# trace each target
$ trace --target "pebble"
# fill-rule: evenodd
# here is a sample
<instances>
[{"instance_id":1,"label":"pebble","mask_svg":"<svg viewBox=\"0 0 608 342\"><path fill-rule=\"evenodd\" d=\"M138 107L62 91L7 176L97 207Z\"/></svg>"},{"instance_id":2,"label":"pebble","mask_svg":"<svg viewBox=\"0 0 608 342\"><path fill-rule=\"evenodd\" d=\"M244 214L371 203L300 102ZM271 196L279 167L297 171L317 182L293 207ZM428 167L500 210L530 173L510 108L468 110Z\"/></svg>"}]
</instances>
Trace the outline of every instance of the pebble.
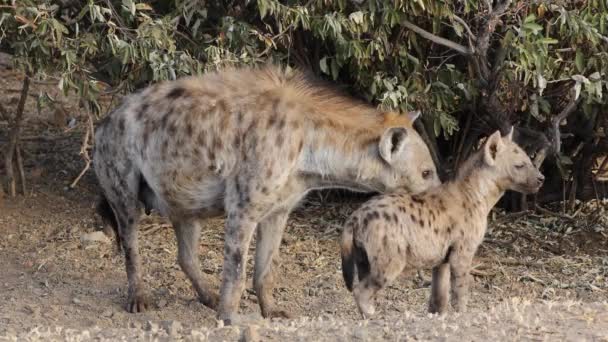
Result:
<instances>
[{"instance_id":1,"label":"pebble","mask_svg":"<svg viewBox=\"0 0 608 342\"><path fill-rule=\"evenodd\" d=\"M96 232L87 233L82 235L81 238L81 244L86 245L98 242L105 243L110 243L110 241L108 237L102 232L104 231L94 231Z\"/></svg>"},{"instance_id":2,"label":"pebble","mask_svg":"<svg viewBox=\"0 0 608 342\"><path fill-rule=\"evenodd\" d=\"M182 328L182 327L181 323L176 321L170 320L166 321L161 321L160 324L162 328L166 331L169 336L176 336L178 333Z\"/></svg>"},{"instance_id":3,"label":"pebble","mask_svg":"<svg viewBox=\"0 0 608 342\"><path fill-rule=\"evenodd\" d=\"M243 329L243 332L240 341L243 342L257 342L261 340L258 330L258 326L256 325L249 325Z\"/></svg>"}]
</instances>

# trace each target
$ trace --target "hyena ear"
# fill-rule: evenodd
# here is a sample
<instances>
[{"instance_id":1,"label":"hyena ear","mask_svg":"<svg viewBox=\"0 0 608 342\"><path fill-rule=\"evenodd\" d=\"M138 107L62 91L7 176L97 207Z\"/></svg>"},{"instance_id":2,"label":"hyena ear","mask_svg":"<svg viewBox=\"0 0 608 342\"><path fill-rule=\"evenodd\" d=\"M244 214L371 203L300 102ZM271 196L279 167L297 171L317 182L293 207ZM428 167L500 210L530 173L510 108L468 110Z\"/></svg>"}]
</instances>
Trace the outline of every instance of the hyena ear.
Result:
<instances>
[{"instance_id":1,"label":"hyena ear","mask_svg":"<svg viewBox=\"0 0 608 342\"><path fill-rule=\"evenodd\" d=\"M509 141L513 141L514 126L511 126L509 133L504 137Z\"/></svg>"},{"instance_id":2,"label":"hyena ear","mask_svg":"<svg viewBox=\"0 0 608 342\"><path fill-rule=\"evenodd\" d=\"M379 151L380 155L387 163L391 164L395 157L404 150L408 134L407 129L402 127L392 127L385 130L381 137L379 144Z\"/></svg>"},{"instance_id":3,"label":"hyena ear","mask_svg":"<svg viewBox=\"0 0 608 342\"><path fill-rule=\"evenodd\" d=\"M412 123L416 121L420 116L421 115L421 111L419 110L415 110L417 111L412 111L407 113L407 115L409 119Z\"/></svg>"},{"instance_id":4,"label":"hyena ear","mask_svg":"<svg viewBox=\"0 0 608 342\"><path fill-rule=\"evenodd\" d=\"M503 143L500 131L498 130L491 135L487 140L484 145L484 160L486 164L492 166L496 164L497 154L501 151L503 147Z\"/></svg>"}]
</instances>

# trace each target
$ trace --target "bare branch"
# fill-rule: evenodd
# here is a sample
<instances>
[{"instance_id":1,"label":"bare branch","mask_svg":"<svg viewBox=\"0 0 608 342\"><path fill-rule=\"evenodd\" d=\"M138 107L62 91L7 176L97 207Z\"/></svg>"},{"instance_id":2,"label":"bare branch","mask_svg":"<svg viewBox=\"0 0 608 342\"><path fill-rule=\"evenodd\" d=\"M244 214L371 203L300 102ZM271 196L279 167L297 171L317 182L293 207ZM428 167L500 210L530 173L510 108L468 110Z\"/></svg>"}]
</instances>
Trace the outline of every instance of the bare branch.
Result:
<instances>
[{"instance_id":1,"label":"bare branch","mask_svg":"<svg viewBox=\"0 0 608 342\"><path fill-rule=\"evenodd\" d=\"M552 152L556 155L560 153L561 147L561 134L559 130L559 127L562 121L567 118L570 114L574 112L578 105L581 100L581 97L576 98L572 95L572 99L566 107L556 116L551 120L551 130L553 135L552 138ZM574 92L574 89L571 91Z\"/></svg>"},{"instance_id":2,"label":"bare branch","mask_svg":"<svg viewBox=\"0 0 608 342\"><path fill-rule=\"evenodd\" d=\"M70 188L74 188L90 167L91 161L88 151L88 149L92 147L92 142L94 139L94 132L93 119L92 114L88 111L88 122L87 129L85 133L81 147L80 153L85 161L85 165L79 174L70 185Z\"/></svg>"},{"instance_id":3,"label":"bare branch","mask_svg":"<svg viewBox=\"0 0 608 342\"><path fill-rule=\"evenodd\" d=\"M472 51L467 47L447 39L438 36L425 30L405 19L401 20L401 25L420 35L420 36L433 42L442 45L459 52L464 55L471 55Z\"/></svg>"},{"instance_id":4,"label":"bare branch","mask_svg":"<svg viewBox=\"0 0 608 342\"><path fill-rule=\"evenodd\" d=\"M459 23L464 27L467 32L469 37L472 41L476 41L477 38L473 33L468 25L463 19L458 16L454 14L452 17L453 17L453 19Z\"/></svg>"}]
</instances>

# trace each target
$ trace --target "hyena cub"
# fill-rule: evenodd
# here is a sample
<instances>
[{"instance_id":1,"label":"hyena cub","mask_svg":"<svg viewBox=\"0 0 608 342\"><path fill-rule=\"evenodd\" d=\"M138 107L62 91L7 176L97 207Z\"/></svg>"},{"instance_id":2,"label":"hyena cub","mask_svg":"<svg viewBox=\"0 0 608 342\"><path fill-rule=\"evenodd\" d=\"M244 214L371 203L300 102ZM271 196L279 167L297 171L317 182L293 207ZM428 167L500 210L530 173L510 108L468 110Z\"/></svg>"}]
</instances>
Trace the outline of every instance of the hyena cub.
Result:
<instances>
[{"instance_id":1,"label":"hyena cub","mask_svg":"<svg viewBox=\"0 0 608 342\"><path fill-rule=\"evenodd\" d=\"M536 193L542 185L544 178L521 148L513 142L512 132L503 138L498 131L491 135L480 150L473 154L459 170L455 179L420 194L414 195L401 192L383 195L373 198L352 214L347 221L342 236L341 248L343 275L348 289L353 292L359 310L364 319L374 314L373 298L378 291L391 282L404 270L432 267L432 289L429 311L433 313L445 313L448 305L448 287L451 282L454 308L458 311L466 310L468 295L468 277L473 257L484 236L487 226L487 215L506 190L512 190L524 193ZM355 271L359 280L353 289Z\"/></svg>"}]
</instances>

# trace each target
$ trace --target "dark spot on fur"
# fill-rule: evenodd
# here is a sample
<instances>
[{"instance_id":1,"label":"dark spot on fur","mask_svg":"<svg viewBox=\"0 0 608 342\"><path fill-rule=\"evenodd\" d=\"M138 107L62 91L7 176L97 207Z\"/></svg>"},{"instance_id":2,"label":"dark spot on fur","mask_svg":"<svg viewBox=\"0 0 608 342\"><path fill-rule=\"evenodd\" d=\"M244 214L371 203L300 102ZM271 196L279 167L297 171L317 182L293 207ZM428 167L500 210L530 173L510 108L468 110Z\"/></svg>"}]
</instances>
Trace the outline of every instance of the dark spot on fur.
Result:
<instances>
[{"instance_id":1,"label":"dark spot on fur","mask_svg":"<svg viewBox=\"0 0 608 342\"><path fill-rule=\"evenodd\" d=\"M285 123L285 118L281 118L278 123L278 129L281 130L285 127L286 121Z\"/></svg>"},{"instance_id":2,"label":"dark spot on fur","mask_svg":"<svg viewBox=\"0 0 608 342\"><path fill-rule=\"evenodd\" d=\"M278 115L275 111L274 114L273 112L269 118L267 125L267 128L270 128L275 125L278 119Z\"/></svg>"},{"instance_id":3,"label":"dark spot on fur","mask_svg":"<svg viewBox=\"0 0 608 342\"><path fill-rule=\"evenodd\" d=\"M388 245L388 236L386 235L384 235L383 240L383 246L386 248Z\"/></svg>"},{"instance_id":4,"label":"dark spot on fur","mask_svg":"<svg viewBox=\"0 0 608 342\"><path fill-rule=\"evenodd\" d=\"M283 134L279 133L276 138L276 145L278 146L282 146L284 141L284 139Z\"/></svg>"},{"instance_id":5,"label":"dark spot on fur","mask_svg":"<svg viewBox=\"0 0 608 342\"><path fill-rule=\"evenodd\" d=\"M399 206L398 209L401 213L406 213L406 208L403 206Z\"/></svg>"},{"instance_id":6,"label":"dark spot on fur","mask_svg":"<svg viewBox=\"0 0 608 342\"><path fill-rule=\"evenodd\" d=\"M237 265L240 265L242 261L242 254L240 250L240 248L238 248L233 252L232 257L233 262Z\"/></svg>"},{"instance_id":7,"label":"dark spot on fur","mask_svg":"<svg viewBox=\"0 0 608 342\"><path fill-rule=\"evenodd\" d=\"M177 127L176 123L173 122L169 124L168 129L168 133L172 136L176 135L177 131Z\"/></svg>"},{"instance_id":8,"label":"dark spot on fur","mask_svg":"<svg viewBox=\"0 0 608 342\"><path fill-rule=\"evenodd\" d=\"M419 197L420 196L412 196L411 198L414 203L415 201L415 203L423 205L425 203L424 199Z\"/></svg>"},{"instance_id":9,"label":"dark spot on fur","mask_svg":"<svg viewBox=\"0 0 608 342\"><path fill-rule=\"evenodd\" d=\"M238 134L236 134L234 135L233 146L238 149L239 147L240 149L241 143L241 136Z\"/></svg>"},{"instance_id":10,"label":"dark spot on fur","mask_svg":"<svg viewBox=\"0 0 608 342\"><path fill-rule=\"evenodd\" d=\"M125 127L125 121L124 117L120 117L118 120L118 125L119 133L122 134L124 133Z\"/></svg>"},{"instance_id":11,"label":"dark spot on fur","mask_svg":"<svg viewBox=\"0 0 608 342\"><path fill-rule=\"evenodd\" d=\"M448 226L447 229L447 233L450 234L451 234L452 230L452 226Z\"/></svg>"},{"instance_id":12,"label":"dark spot on fur","mask_svg":"<svg viewBox=\"0 0 608 342\"><path fill-rule=\"evenodd\" d=\"M167 98L171 99L175 99L183 96L186 92L185 88L177 87L173 89L167 94Z\"/></svg>"},{"instance_id":13,"label":"dark spot on fur","mask_svg":"<svg viewBox=\"0 0 608 342\"><path fill-rule=\"evenodd\" d=\"M410 214L410 217L413 223L416 224L417 224L417 218L412 214Z\"/></svg>"},{"instance_id":14,"label":"dark spot on fur","mask_svg":"<svg viewBox=\"0 0 608 342\"><path fill-rule=\"evenodd\" d=\"M390 217L388 213L387 212L383 212L383 216L385 221L390 221Z\"/></svg>"},{"instance_id":15,"label":"dark spot on fur","mask_svg":"<svg viewBox=\"0 0 608 342\"><path fill-rule=\"evenodd\" d=\"M439 232L437 228L434 228L434 233L436 234L440 233Z\"/></svg>"},{"instance_id":16,"label":"dark spot on fur","mask_svg":"<svg viewBox=\"0 0 608 342\"><path fill-rule=\"evenodd\" d=\"M402 255L402 251L400 246L398 244L397 249L397 251L399 255Z\"/></svg>"},{"instance_id":17,"label":"dark spot on fur","mask_svg":"<svg viewBox=\"0 0 608 342\"><path fill-rule=\"evenodd\" d=\"M194 132L194 129L192 124L189 120L186 124L186 134L188 137L192 137Z\"/></svg>"}]
</instances>

